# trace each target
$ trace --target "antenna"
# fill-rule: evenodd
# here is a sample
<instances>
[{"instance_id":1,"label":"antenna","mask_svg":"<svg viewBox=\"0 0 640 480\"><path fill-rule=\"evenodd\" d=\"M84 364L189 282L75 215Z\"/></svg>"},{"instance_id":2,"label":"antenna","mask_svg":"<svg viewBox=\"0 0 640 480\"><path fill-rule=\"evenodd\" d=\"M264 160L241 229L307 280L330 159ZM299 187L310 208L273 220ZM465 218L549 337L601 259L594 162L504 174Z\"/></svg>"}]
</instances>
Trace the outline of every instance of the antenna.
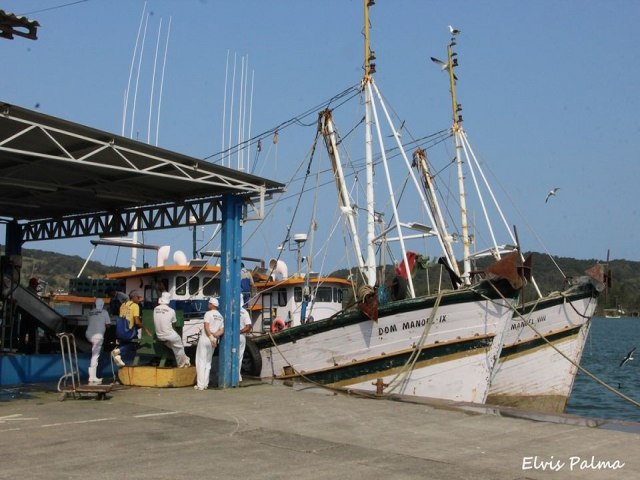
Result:
<instances>
[{"instance_id":1,"label":"antenna","mask_svg":"<svg viewBox=\"0 0 640 480\"><path fill-rule=\"evenodd\" d=\"M237 53L234 53L233 73L232 78L232 83L230 105L230 118L229 122L230 128L228 140L228 149L232 148L231 147L232 130L231 126L233 123L233 109L235 94L235 81L236 73ZM230 167L230 161L231 163L230 156L232 152L228 151L227 156L227 166Z\"/></svg>"},{"instance_id":2,"label":"antenna","mask_svg":"<svg viewBox=\"0 0 640 480\"><path fill-rule=\"evenodd\" d=\"M130 138L134 138L133 137L134 124L138 90L140 74L143 56L149 16L147 13L143 35L141 48L140 49L140 53L136 78L136 82L135 86L133 103L131 119L131 123Z\"/></svg>"},{"instance_id":3,"label":"antenna","mask_svg":"<svg viewBox=\"0 0 640 480\"><path fill-rule=\"evenodd\" d=\"M238 113L237 149L237 169L242 171L243 161L241 143L243 139L242 136L244 105L246 92L245 83L245 56L241 56L241 66L239 88Z\"/></svg>"},{"instance_id":4,"label":"antenna","mask_svg":"<svg viewBox=\"0 0 640 480\"><path fill-rule=\"evenodd\" d=\"M154 90L155 86L155 82L157 63L160 41L162 26L162 19L161 17L159 24L153 66L153 70L151 86L150 98L149 107L147 139L147 144L151 144L151 122L153 110Z\"/></svg>"},{"instance_id":5,"label":"antenna","mask_svg":"<svg viewBox=\"0 0 640 480\"><path fill-rule=\"evenodd\" d=\"M122 124L122 136L126 135L125 134L126 120L128 105L128 101L135 60L136 55L143 23L147 2L143 3L143 10L141 16L140 22L133 53L132 58L127 86L125 93L123 113Z\"/></svg>"},{"instance_id":6,"label":"antenna","mask_svg":"<svg viewBox=\"0 0 640 480\"><path fill-rule=\"evenodd\" d=\"M252 114L253 97L254 91L254 72L252 69L251 84L251 92L249 106L249 122L247 138L251 139ZM250 172L251 170L249 164L251 157L251 143L249 143L247 153L247 171Z\"/></svg>"},{"instance_id":7,"label":"antenna","mask_svg":"<svg viewBox=\"0 0 640 480\"><path fill-rule=\"evenodd\" d=\"M160 89L159 95L157 117L156 130L155 141L155 145L158 146L159 136L160 117L161 109L164 80L168 50L169 40L171 28L172 17L169 17L169 24L168 24L163 64L161 76Z\"/></svg>"},{"instance_id":8,"label":"antenna","mask_svg":"<svg viewBox=\"0 0 640 480\"><path fill-rule=\"evenodd\" d=\"M221 152L225 152L225 137L226 115L227 89L228 81L229 56L230 52L228 49L227 51L225 70L224 94L223 99L223 107L222 130L222 139ZM223 166L224 164L224 156L222 159Z\"/></svg>"}]
</instances>

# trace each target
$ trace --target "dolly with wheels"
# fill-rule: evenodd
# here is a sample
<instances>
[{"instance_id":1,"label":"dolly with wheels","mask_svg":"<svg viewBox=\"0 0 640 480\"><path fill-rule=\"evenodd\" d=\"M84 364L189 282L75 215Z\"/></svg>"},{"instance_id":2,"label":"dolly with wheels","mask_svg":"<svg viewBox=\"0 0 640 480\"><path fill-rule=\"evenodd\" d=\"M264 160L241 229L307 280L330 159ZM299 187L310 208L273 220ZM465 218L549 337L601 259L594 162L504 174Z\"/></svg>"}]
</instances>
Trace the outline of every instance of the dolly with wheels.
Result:
<instances>
[{"instance_id":1,"label":"dolly with wheels","mask_svg":"<svg viewBox=\"0 0 640 480\"><path fill-rule=\"evenodd\" d=\"M106 399L106 394L112 391L112 385L101 385L81 384L78 363L76 344L74 335L71 333L60 333L58 336L60 340L62 357L64 369L64 375L59 379L57 389L59 393L58 400L63 401L69 396L76 398L80 398L83 396L95 396L97 400L102 400Z\"/></svg>"}]
</instances>

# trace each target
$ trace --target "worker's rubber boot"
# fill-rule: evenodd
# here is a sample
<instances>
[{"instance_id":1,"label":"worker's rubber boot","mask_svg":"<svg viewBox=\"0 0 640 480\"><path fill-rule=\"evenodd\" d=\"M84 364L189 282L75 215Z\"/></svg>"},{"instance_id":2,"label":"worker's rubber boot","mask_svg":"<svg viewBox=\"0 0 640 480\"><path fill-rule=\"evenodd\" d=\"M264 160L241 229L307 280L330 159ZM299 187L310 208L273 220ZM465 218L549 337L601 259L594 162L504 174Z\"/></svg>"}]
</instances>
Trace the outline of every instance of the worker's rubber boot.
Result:
<instances>
[{"instance_id":1,"label":"worker's rubber boot","mask_svg":"<svg viewBox=\"0 0 640 480\"><path fill-rule=\"evenodd\" d=\"M96 384L101 384L103 379L102 378L98 378L96 374L97 367L89 367L88 372L89 370L89 381L88 379L89 384L98 385Z\"/></svg>"}]
</instances>

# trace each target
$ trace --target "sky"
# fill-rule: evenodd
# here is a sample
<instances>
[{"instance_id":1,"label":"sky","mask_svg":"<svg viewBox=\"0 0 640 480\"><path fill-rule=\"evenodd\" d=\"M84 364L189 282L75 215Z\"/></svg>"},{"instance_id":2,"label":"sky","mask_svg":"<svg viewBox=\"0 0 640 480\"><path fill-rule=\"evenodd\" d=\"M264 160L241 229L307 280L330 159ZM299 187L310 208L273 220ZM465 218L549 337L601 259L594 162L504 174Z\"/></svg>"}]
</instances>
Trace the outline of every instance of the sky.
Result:
<instances>
[{"instance_id":1,"label":"sky","mask_svg":"<svg viewBox=\"0 0 640 480\"><path fill-rule=\"evenodd\" d=\"M522 248L565 257L604 260L609 250L612 259L640 260L640 216L633 196L640 177L640 131L638 86L640 82L640 34L636 24L640 16L640 3L632 0L441 1L421 0L377 0L371 11L371 43L376 55L376 83L406 132L401 138L419 138L451 127L451 110L447 77L428 58L446 58L450 24L461 30L455 49L459 58L457 96L463 107L463 124L476 155L504 191L510 222L517 227ZM293 126L278 130L277 144L270 133L264 136L261 153L251 152L244 167L259 175L287 184L298 165L305 164L315 137L317 113L301 116L361 80L363 72L362 0L85 0L4 0L0 8L39 21L38 40L0 40L4 68L0 80L0 100L156 145L200 159L220 160L219 152L228 146L229 124L237 125L238 110L229 106L234 57L238 79L246 61L251 97L250 124L245 114L244 139L268 131L294 117L302 119ZM323 194L319 204L309 200L297 207L292 198L271 222L245 224L243 254L267 258L276 255L288 224L297 232L306 230L311 210L334 211L334 200ZM179 229L145 233L146 242L191 252L192 232ZM88 238L27 243L23 246L85 257L91 249ZM108 264L127 265L129 253L108 248L96 251L92 259ZM344 244L330 246L324 261L339 269ZM215 227L197 230L197 247L204 248ZM147 24L145 39L136 41L142 20ZM548 190L559 186L557 195L545 203ZM141 62L133 55L136 45L144 48ZM318 244L333 224L326 219ZM287 261L295 263L295 252L286 251ZM446 149L437 155L455 155Z\"/></svg>"}]
</instances>

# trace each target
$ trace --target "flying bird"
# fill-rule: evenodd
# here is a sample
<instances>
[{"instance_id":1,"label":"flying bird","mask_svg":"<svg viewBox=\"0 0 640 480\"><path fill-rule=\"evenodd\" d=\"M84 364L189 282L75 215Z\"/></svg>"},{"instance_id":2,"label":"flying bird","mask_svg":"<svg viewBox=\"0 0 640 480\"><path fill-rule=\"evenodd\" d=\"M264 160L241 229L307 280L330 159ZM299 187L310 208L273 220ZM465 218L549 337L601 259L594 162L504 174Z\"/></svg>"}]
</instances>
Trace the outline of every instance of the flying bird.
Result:
<instances>
[{"instance_id":1,"label":"flying bird","mask_svg":"<svg viewBox=\"0 0 640 480\"><path fill-rule=\"evenodd\" d=\"M450 25L448 27L451 34L455 36L461 33L461 31L455 28Z\"/></svg>"},{"instance_id":2,"label":"flying bird","mask_svg":"<svg viewBox=\"0 0 640 480\"><path fill-rule=\"evenodd\" d=\"M634 359L633 354L635 352L636 348L635 346L631 351L630 350L622 360L619 366L620 367L621 367L626 363L629 361Z\"/></svg>"},{"instance_id":3,"label":"flying bird","mask_svg":"<svg viewBox=\"0 0 640 480\"><path fill-rule=\"evenodd\" d=\"M449 64L438 59L434 57L430 57L431 61L440 66L441 68L441 70L449 70ZM454 74L453 76L455 80L458 80L457 76Z\"/></svg>"},{"instance_id":4,"label":"flying bird","mask_svg":"<svg viewBox=\"0 0 640 480\"><path fill-rule=\"evenodd\" d=\"M549 191L549 192L546 197L545 202L546 203L547 203L550 197L555 196L557 192L557 191L561 188L557 187Z\"/></svg>"}]
</instances>

